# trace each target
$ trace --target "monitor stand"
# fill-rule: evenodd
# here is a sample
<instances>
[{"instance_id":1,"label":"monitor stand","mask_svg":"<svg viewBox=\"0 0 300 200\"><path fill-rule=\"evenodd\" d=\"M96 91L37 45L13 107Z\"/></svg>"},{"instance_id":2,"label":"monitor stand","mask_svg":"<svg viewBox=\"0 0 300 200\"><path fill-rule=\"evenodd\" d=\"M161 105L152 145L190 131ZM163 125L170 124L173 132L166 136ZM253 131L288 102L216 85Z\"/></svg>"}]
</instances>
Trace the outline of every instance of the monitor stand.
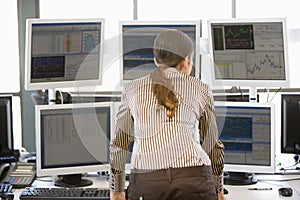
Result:
<instances>
[{"instance_id":1,"label":"monitor stand","mask_svg":"<svg viewBox=\"0 0 300 200\"><path fill-rule=\"evenodd\" d=\"M250 86L249 93L249 102L253 103L257 103L257 91L256 87L252 86L251 88Z\"/></svg>"},{"instance_id":2,"label":"monitor stand","mask_svg":"<svg viewBox=\"0 0 300 200\"><path fill-rule=\"evenodd\" d=\"M56 104L56 94L55 96L56 90L54 89L48 89L48 104L51 105Z\"/></svg>"},{"instance_id":3,"label":"monitor stand","mask_svg":"<svg viewBox=\"0 0 300 200\"><path fill-rule=\"evenodd\" d=\"M224 176L224 184L227 185L248 185L255 184L257 183L257 179L254 178L253 175L245 172L228 172L228 174Z\"/></svg>"},{"instance_id":4,"label":"monitor stand","mask_svg":"<svg viewBox=\"0 0 300 200\"><path fill-rule=\"evenodd\" d=\"M55 181L54 185L60 187L83 187L88 186L93 184L93 182L89 180L85 179L82 179L82 174L73 174L69 175L58 175L59 179Z\"/></svg>"}]
</instances>

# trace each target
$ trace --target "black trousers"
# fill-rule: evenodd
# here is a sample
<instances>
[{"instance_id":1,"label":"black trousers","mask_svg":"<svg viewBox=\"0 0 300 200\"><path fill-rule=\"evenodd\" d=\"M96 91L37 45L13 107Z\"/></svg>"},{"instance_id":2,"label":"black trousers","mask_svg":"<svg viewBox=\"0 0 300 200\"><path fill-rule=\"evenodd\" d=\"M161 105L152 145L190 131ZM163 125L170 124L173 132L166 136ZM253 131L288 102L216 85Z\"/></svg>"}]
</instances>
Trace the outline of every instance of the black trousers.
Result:
<instances>
[{"instance_id":1,"label":"black trousers","mask_svg":"<svg viewBox=\"0 0 300 200\"><path fill-rule=\"evenodd\" d=\"M174 168L165 169L153 171L137 170L132 170L130 176L129 180L129 184L126 191L126 199L131 200L217 200L217 195L215 186L212 175L211 168L210 166L195 166L197 167Z\"/></svg>"}]
</instances>

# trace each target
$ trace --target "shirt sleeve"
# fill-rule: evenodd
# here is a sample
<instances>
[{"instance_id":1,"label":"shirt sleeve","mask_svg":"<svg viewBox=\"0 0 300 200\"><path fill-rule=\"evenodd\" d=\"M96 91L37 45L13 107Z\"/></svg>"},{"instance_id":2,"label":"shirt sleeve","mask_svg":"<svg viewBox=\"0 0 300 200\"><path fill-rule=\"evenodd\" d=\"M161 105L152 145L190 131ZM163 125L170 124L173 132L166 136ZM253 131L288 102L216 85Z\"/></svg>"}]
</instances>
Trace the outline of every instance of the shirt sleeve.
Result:
<instances>
[{"instance_id":1,"label":"shirt sleeve","mask_svg":"<svg viewBox=\"0 0 300 200\"><path fill-rule=\"evenodd\" d=\"M133 119L131 115L130 111L126 103L126 97L123 93L121 104L118 111L117 115L115 132L115 136L112 140L110 144L110 179L109 183L110 189L114 192L119 192L124 191L125 187L125 166L126 158L128 153L131 135L133 128Z\"/></svg>"},{"instance_id":2,"label":"shirt sleeve","mask_svg":"<svg viewBox=\"0 0 300 200\"><path fill-rule=\"evenodd\" d=\"M223 179L224 157L224 147L223 143L219 140L218 130L217 128L215 111L214 107L213 98L211 94L208 95L208 100L205 105L204 108L203 114L200 118L200 133L202 140L202 146L203 148L207 153L210 159L211 159L212 171L215 183L216 189L219 193L223 188Z\"/></svg>"}]
</instances>

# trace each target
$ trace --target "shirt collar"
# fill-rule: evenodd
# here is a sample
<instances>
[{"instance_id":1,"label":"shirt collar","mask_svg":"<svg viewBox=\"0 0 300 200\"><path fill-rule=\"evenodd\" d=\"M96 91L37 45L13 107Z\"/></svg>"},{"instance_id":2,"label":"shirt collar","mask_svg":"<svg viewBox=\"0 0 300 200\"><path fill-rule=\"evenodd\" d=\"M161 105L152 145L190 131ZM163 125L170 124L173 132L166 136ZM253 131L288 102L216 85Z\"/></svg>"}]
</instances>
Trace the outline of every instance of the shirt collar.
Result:
<instances>
[{"instance_id":1,"label":"shirt collar","mask_svg":"<svg viewBox=\"0 0 300 200\"><path fill-rule=\"evenodd\" d=\"M168 72L179 72L176 68L172 67L169 67L165 69L167 73Z\"/></svg>"}]
</instances>

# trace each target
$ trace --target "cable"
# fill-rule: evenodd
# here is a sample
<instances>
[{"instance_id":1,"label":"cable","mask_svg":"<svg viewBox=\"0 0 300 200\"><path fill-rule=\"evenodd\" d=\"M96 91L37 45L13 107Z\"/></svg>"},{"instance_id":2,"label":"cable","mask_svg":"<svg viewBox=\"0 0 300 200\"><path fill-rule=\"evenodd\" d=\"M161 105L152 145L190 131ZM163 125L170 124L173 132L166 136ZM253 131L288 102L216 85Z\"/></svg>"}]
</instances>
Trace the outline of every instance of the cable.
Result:
<instances>
[{"instance_id":1,"label":"cable","mask_svg":"<svg viewBox=\"0 0 300 200\"><path fill-rule=\"evenodd\" d=\"M297 153L294 157L295 163L293 165L285 167L280 168L280 170L286 171L287 170L300 170L300 167L297 167L297 166L300 162L299 154L298 156ZM296 167L294 168L291 167Z\"/></svg>"},{"instance_id":2,"label":"cable","mask_svg":"<svg viewBox=\"0 0 300 200\"><path fill-rule=\"evenodd\" d=\"M61 99L61 104L64 104L64 98L62 93L59 89L58 93L59 92Z\"/></svg>"},{"instance_id":3,"label":"cable","mask_svg":"<svg viewBox=\"0 0 300 200\"><path fill-rule=\"evenodd\" d=\"M241 101L243 101L243 92L241 88L242 87L238 87L238 89L240 93L241 97Z\"/></svg>"},{"instance_id":4,"label":"cable","mask_svg":"<svg viewBox=\"0 0 300 200\"><path fill-rule=\"evenodd\" d=\"M268 86L266 89L267 89L267 104L269 101L270 91Z\"/></svg>"},{"instance_id":5,"label":"cable","mask_svg":"<svg viewBox=\"0 0 300 200\"><path fill-rule=\"evenodd\" d=\"M269 102L270 103L271 103L273 99L274 99L277 94L282 88L280 88L282 87L278 88L273 96Z\"/></svg>"},{"instance_id":6,"label":"cable","mask_svg":"<svg viewBox=\"0 0 300 200\"><path fill-rule=\"evenodd\" d=\"M260 182L269 181L276 181L274 182L279 181L277 182L286 181L291 181L300 180L300 178L291 178L289 179L258 179L256 180Z\"/></svg>"},{"instance_id":7,"label":"cable","mask_svg":"<svg viewBox=\"0 0 300 200\"><path fill-rule=\"evenodd\" d=\"M40 176L42 177L37 177L36 179L43 182L53 182L53 178L50 176Z\"/></svg>"},{"instance_id":8,"label":"cable","mask_svg":"<svg viewBox=\"0 0 300 200\"><path fill-rule=\"evenodd\" d=\"M257 180L257 181L265 183L276 186L283 187L283 185L281 184L277 184L268 182L271 180Z\"/></svg>"}]
</instances>

